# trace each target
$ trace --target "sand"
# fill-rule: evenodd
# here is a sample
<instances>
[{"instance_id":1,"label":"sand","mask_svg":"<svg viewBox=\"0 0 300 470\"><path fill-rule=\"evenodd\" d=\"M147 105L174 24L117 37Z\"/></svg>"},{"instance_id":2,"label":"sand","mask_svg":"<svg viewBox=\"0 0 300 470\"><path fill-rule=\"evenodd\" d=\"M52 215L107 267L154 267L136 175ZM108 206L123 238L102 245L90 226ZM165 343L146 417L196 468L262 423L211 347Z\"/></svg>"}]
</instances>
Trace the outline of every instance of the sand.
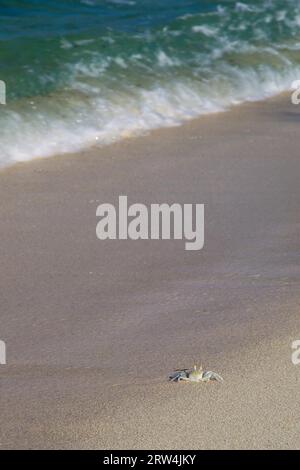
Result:
<instances>
[{"instance_id":1,"label":"sand","mask_svg":"<svg viewBox=\"0 0 300 470\"><path fill-rule=\"evenodd\" d=\"M163 130L77 155L64 155L17 165L0 171L0 216L1 236L0 253L1 319L0 338L7 343L7 365L0 367L1 449L185 449L300 448L300 366L293 365L291 343L300 337L300 238L299 130L300 108L291 104L288 95L272 100L240 106L229 112L204 117L177 128ZM103 202L117 203L120 194L128 196L129 203L205 203L205 245L202 251L185 251L183 241L119 240L100 241L96 237L96 207ZM174 384L167 381L168 374L175 368L192 366L196 361L224 376L224 384Z\"/></svg>"}]
</instances>

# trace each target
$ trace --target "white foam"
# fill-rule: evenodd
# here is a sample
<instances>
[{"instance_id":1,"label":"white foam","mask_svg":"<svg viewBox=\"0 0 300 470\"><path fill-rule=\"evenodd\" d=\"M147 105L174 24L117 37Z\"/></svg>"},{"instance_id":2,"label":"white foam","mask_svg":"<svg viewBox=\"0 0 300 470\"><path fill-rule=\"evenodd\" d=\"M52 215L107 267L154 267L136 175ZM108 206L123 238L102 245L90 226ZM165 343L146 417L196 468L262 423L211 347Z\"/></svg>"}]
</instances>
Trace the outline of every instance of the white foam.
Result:
<instances>
[{"instance_id":1,"label":"white foam","mask_svg":"<svg viewBox=\"0 0 300 470\"><path fill-rule=\"evenodd\" d=\"M251 12L256 11L254 7L248 5L241 2L237 2L235 6L236 11L243 12Z\"/></svg>"},{"instance_id":2,"label":"white foam","mask_svg":"<svg viewBox=\"0 0 300 470\"><path fill-rule=\"evenodd\" d=\"M180 64L179 60L174 58L169 57L164 51L160 50L159 51L157 54L157 60L160 67L162 67L175 66Z\"/></svg>"},{"instance_id":3,"label":"white foam","mask_svg":"<svg viewBox=\"0 0 300 470\"><path fill-rule=\"evenodd\" d=\"M253 69L241 70L233 66L223 64L215 77L208 81L199 82L174 80L147 90L139 88L130 94L123 92L102 94L96 89L85 88L86 98L80 94L54 96L50 99L44 98L35 99L34 103L13 110L3 107L4 112L0 116L2 121L0 159L1 166L38 157L68 152L75 152L94 145L105 145L120 139L140 134L155 128L178 125L185 121L207 113L223 111L243 101L263 99L289 89L292 82L300 77L300 71L287 67L284 74L262 65L258 72ZM224 77L231 77L224 81Z\"/></svg>"},{"instance_id":4,"label":"white foam","mask_svg":"<svg viewBox=\"0 0 300 470\"><path fill-rule=\"evenodd\" d=\"M208 37L211 37L217 34L218 33L218 29L217 28L213 28L205 25L196 25L192 27L192 31L196 33L201 33Z\"/></svg>"}]
</instances>

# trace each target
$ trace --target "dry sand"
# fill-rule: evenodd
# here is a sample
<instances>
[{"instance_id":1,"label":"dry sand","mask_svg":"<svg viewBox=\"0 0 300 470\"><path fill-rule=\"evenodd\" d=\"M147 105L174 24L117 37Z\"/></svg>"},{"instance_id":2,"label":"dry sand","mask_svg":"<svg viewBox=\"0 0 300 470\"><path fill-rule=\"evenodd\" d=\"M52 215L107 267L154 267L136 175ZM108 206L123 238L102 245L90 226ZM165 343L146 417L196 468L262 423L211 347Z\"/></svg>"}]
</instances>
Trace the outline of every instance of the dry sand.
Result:
<instances>
[{"instance_id":1,"label":"dry sand","mask_svg":"<svg viewBox=\"0 0 300 470\"><path fill-rule=\"evenodd\" d=\"M6 341L8 365L0 366L1 448L103 448L107 449L144 448L300 448L300 367L291 363L291 342L300 338L300 237L300 162L299 139L300 107L291 105L288 96L273 100L241 106L228 113L205 117L178 128L156 131L149 135L77 155L62 156L16 165L0 172L0 216L1 236L0 253L1 319L0 338ZM185 252L183 241L98 241L95 234L97 205L101 202L117 203L119 194L128 195L129 203L206 203L206 238L204 250L197 252ZM171 384L166 377L175 368L189 366L201 361L208 368L222 373L224 384Z\"/></svg>"}]
</instances>

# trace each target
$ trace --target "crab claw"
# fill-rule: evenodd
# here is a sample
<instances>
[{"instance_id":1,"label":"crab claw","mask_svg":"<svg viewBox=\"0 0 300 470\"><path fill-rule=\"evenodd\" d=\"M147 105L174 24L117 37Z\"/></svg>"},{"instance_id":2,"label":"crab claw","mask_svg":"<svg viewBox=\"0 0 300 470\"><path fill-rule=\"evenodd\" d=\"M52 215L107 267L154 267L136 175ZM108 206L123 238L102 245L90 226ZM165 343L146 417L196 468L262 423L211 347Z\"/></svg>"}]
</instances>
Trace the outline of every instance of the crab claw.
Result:
<instances>
[{"instance_id":1,"label":"crab claw","mask_svg":"<svg viewBox=\"0 0 300 470\"><path fill-rule=\"evenodd\" d=\"M202 379L203 381L207 381L214 380L219 382L223 382L224 380L220 375L215 372L211 371L207 371L203 373Z\"/></svg>"},{"instance_id":2,"label":"crab claw","mask_svg":"<svg viewBox=\"0 0 300 470\"><path fill-rule=\"evenodd\" d=\"M171 381L178 382L182 380L186 380L188 376L188 372L187 374L186 370L176 370L175 372L169 375L169 381Z\"/></svg>"}]
</instances>

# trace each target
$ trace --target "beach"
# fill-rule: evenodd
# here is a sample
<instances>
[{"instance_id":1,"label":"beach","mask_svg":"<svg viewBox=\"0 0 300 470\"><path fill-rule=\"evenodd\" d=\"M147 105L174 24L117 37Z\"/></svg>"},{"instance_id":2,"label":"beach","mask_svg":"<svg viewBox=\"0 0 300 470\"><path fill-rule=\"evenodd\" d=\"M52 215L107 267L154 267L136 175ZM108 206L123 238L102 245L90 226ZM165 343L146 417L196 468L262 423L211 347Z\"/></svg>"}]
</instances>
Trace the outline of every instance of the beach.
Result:
<instances>
[{"instance_id":1,"label":"beach","mask_svg":"<svg viewBox=\"0 0 300 470\"><path fill-rule=\"evenodd\" d=\"M1 270L1 338L7 345L7 365L0 367L1 449L266 449L300 448L300 367L292 363L292 342L300 338L299 293L300 266L299 107L291 104L288 94L270 100L247 103L228 112L207 115L178 127L156 130L145 136L123 140L109 146L17 164L0 170ZM96 236L96 208L102 202L117 204L119 195L127 195L130 204L177 203L205 204L205 245L201 251L185 251L182 240L98 240ZM222 375L224 383L185 384L168 382L168 374L176 369L200 364Z\"/></svg>"}]
</instances>

